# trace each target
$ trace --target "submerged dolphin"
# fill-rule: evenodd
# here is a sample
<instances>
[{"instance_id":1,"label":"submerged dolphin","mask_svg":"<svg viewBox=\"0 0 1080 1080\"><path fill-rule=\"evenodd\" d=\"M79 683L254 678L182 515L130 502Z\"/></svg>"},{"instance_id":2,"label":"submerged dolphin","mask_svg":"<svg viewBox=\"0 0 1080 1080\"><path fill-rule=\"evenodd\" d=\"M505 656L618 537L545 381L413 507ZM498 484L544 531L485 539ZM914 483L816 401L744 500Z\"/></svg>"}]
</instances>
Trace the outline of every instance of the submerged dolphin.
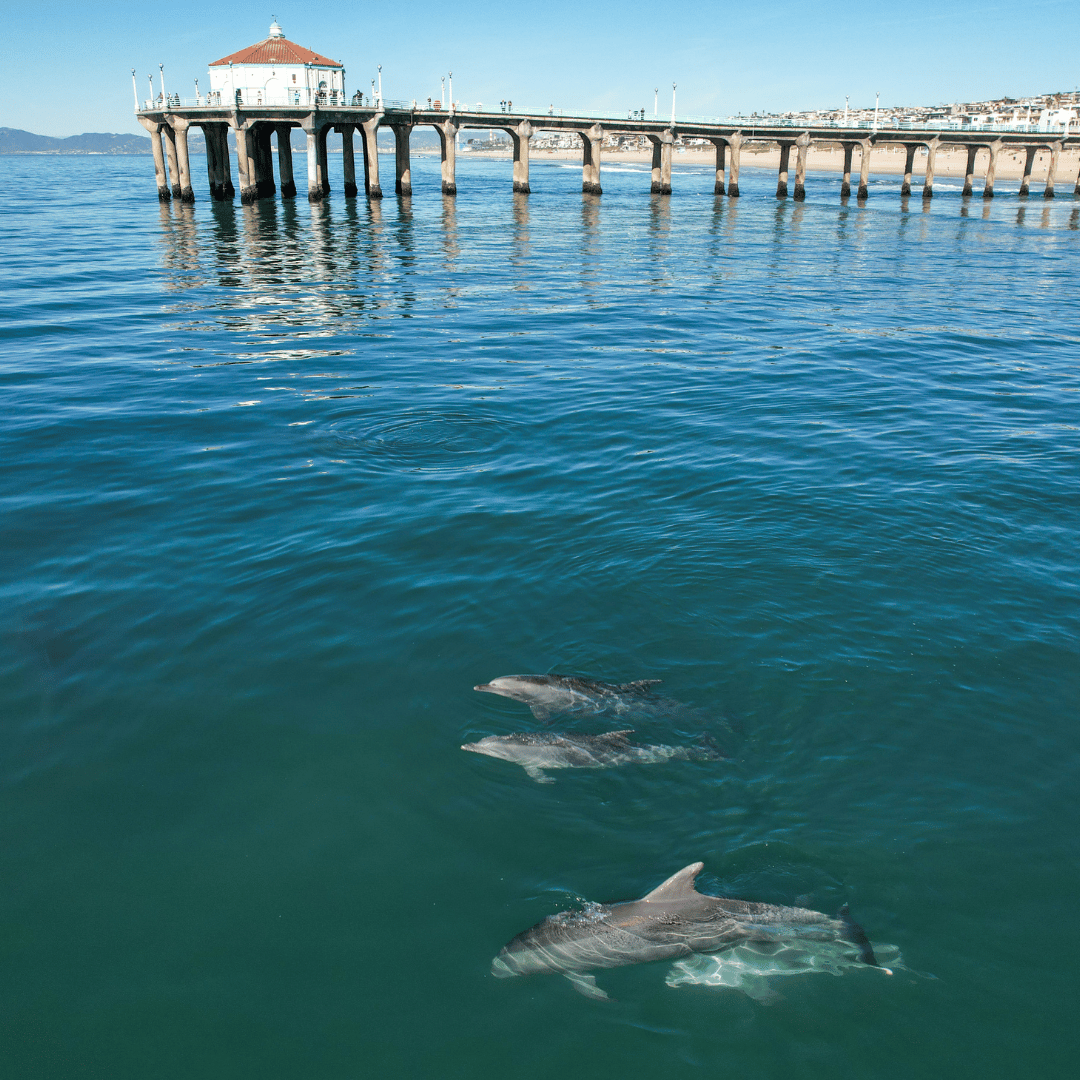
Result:
<instances>
[{"instance_id":1,"label":"submerged dolphin","mask_svg":"<svg viewBox=\"0 0 1080 1080\"><path fill-rule=\"evenodd\" d=\"M705 895L696 891L693 884L704 863L698 862L685 867L640 900L607 905L588 903L581 911L559 912L511 939L492 962L492 973L500 978L539 973L562 973L585 995L606 1000L607 995L597 986L590 970L719 952L747 942L845 941L855 946L861 963L878 967L872 947L863 930L850 918L846 904L835 919L816 911Z\"/></svg>"},{"instance_id":2,"label":"submerged dolphin","mask_svg":"<svg viewBox=\"0 0 1080 1080\"><path fill-rule=\"evenodd\" d=\"M528 705L537 719L546 721L552 713L584 710L598 711L608 709L625 712L649 693L650 687L662 680L648 679L622 684L613 684L579 677L551 674L547 675L514 675L498 677L485 684L475 685L474 690L505 696Z\"/></svg>"},{"instance_id":3,"label":"submerged dolphin","mask_svg":"<svg viewBox=\"0 0 1080 1080\"><path fill-rule=\"evenodd\" d=\"M607 768L629 763L654 763L672 760L719 760L723 755L707 745L690 746L640 745L629 742L627 738L632 728L599 735L543 733L518 733L501 736L489 736L476 742L461 745L464 750L514 762L522 766L530 778L541 783L555 782L542 770L570 768Z\"/></svg>"}]
</instances>

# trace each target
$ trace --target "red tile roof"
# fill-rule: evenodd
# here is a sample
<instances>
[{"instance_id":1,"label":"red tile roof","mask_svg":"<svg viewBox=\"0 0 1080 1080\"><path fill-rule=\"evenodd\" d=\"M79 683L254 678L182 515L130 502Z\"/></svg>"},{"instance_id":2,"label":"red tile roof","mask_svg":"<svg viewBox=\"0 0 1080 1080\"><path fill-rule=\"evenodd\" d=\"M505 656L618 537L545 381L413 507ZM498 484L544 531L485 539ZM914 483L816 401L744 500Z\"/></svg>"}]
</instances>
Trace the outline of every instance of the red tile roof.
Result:
<instances>
[{"instance_id":1,"label":"red tile roof","mask_svg":"<svg viewBox=\"0 0 1080 1080\"><path fill-rule=\"evenodd\" d=\"M213 62L209 66L218 66L232 64L274 64L278 65L310 63L321 66L342 67L341 63L302 47L282 37L272 37Z\"/></svg>"}]
</instances>

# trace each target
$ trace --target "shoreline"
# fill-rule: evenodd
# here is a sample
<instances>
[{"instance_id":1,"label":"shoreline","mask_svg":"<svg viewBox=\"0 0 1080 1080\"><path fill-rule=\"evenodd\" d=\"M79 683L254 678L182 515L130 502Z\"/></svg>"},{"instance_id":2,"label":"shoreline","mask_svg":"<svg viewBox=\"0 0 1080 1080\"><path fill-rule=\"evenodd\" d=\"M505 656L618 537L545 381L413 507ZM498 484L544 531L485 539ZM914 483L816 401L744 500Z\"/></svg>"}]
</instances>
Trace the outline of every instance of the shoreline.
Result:
<instances>
[{"instance_id":1,"label":"shoreline","mask_svg":"<svg viewBox=\"0 0 1080 1080\"><path fill-rule=\"evenodd\" d=\"M874 149L870 157L870 174L903 175L906 156L903 147L882 146ZM939 148L935 163L935 178L964 178L968 153L963 147ZM807 156L807 173L820 172L843 174L843 152L842 148L812 147ZM743 146L740 168L779 170L780 148L749 149ZM996 180L1022 180L1025 155L1023 151L1002 150L998 156ZM1080 167L1080 150L1071 149L1060 155L1054 184L1075 183ZM652 165L651 150L606 151L601 154L601 166L620 163ZM715 150L695 147L672 155L673 168L679 165L711 166L715 165ZM581 150L534 150L530 152L530 161L581 161ZM1045 150L1037 152L1032 167L1031 184L1045 183L1049 170L1051 152ZM463 154L459 149L457 159L511 160L511 151L471 151ZM985 176L990 152L982 149L975 162L976 182ZM925 176L926 152L916 154L911 177L921 179ZM857 150L852 159L852 178L857 181L860 165L859 154ZM795 157L792 153L789 164L789 185L794 183ZM727 163L730 179L730 156ZM415 157L424 151L413 151Z\"/></svg>"}]
</instances>

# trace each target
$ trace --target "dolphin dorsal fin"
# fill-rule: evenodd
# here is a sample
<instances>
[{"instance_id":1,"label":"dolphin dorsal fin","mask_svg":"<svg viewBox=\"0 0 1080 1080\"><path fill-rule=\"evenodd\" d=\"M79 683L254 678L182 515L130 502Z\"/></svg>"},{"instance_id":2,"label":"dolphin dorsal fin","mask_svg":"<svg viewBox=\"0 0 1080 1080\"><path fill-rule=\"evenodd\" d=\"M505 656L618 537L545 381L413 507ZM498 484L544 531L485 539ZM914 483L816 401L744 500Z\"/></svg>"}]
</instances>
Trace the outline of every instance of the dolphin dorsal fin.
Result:
<instances>
[{"instance_id":1,"label":"dolphin dorsal fin","mask_svg":"<svg viewBox=\"0 0 1080 1080\"><path fill-rule=\"evenodd\" d=\"M668 902L700 895L694 888L694 882L697 876L704 867L702 861L691 864L679 871L641 899L646 902Z\"/></svg>"}]
</instances>

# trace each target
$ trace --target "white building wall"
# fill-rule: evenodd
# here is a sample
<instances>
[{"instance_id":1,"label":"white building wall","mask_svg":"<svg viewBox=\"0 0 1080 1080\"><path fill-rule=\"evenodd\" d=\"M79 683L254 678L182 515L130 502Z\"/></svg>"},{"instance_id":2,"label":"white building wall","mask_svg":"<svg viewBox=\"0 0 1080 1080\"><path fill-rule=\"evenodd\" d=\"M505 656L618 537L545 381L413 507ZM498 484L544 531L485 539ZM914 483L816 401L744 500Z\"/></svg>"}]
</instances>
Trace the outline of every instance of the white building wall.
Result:
<instances>
[{"instance_id":1,"label":"white building wall","mask_svg":"<svg viewBox=\"0 0 1080 1080\"><path fill-rule=\"evenodd\" d=\"M220 95L220 104L231 104L239 91L243 105L312 105L320 91L328 103L343 101L344 95L344 69L300 64L284 65L245 64L213 66L209 68L210 94Z\"/></svg>"}]
</instances>

